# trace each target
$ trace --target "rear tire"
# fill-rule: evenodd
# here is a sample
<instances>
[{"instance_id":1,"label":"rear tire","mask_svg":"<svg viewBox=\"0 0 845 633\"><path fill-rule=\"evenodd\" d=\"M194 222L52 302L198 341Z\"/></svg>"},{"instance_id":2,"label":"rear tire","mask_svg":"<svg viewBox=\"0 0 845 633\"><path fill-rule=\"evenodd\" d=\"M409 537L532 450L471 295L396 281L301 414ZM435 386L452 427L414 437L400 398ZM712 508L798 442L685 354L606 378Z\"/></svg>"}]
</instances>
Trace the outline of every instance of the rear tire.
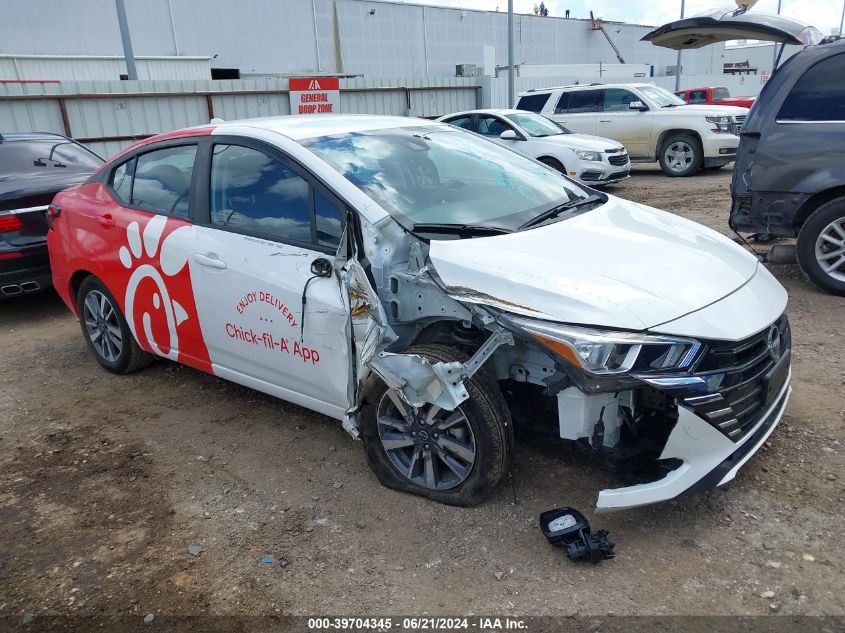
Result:
<instances>
[{"instance_id":1,"label":"rear tire","mask_svg":"<svg viewBox=\"0 0 845 633\"><path fill-rule=\"evenodd\" d=\"M554 158L548 157L544 157L537 159L542 163L548 166L565 175L568 175L565 167L561 162Z\"/></svg>"},{"instance_id":2,"label":"rear tire","mask_svg":"<svg viewBox=\"0 0 845 633\"><path fill-rule=\"evenodd\" d=\"M114 297L100 280L92 275L82 280L77 297L77 308L84 337L99 364L107 370L117 374L127 374L138 370L149 365L154 357L145 351L138 345L118 304Z\"/></svg>"},{"instance_id":3,"label":"rear tire","mask_svg":"<svg viewBox=\"0 0 845 633\"><path fill-rule=\"evenodd\" d=\"M807 278L818 287L830 293L845 297L845 196L825 203L812 213L801 229L797 243L797 257L800 268Z\"/></svg>"},{"instance_id":4,"label":"rear tire","mask_svg":"<svg viewBox=\"0 0 845 633\"><path fill-rule=\"evenodd\" d=\"M659 164L664 173L673 177L685 177L692 176L700 170L703 164L703 150L699 141L693 136L686 134L672 134L664 141L659 152Z\"/></svg>"},{"instance_id":5,"label":"rear tire","mask_svg":"<svg viewBox=\"0 0 845 633\"><path fill-rule=\"evenodd\" d=\"M495 489L507 471L512 443L510 412L495 380L482 369L464 383L470 396L452 413L427 405L420 408L417 414L377 377L373 376L366 390L360 418L360 430L369 466L383 485L389 488L425 497L444 504L459 506L476 506ZM424 344L408 348L407 353L420 355L432 362L466 362L468 355L442 344ZM406 445L393 448L386 447L385 442Z\"/></svg>"}]
</instances>

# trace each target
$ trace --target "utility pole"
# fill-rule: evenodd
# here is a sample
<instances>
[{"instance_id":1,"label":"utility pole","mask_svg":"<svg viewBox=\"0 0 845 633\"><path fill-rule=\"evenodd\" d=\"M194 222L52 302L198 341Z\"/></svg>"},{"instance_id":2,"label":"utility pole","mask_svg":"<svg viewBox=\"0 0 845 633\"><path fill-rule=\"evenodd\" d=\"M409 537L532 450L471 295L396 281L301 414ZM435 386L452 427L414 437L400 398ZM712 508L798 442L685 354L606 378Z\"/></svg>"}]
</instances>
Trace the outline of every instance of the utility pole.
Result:
<instances>
[{"instance_id":1,"label":"utility pole","mask_svg":"<svg viewBox=\"0 0 845 633\"><path fill-rule=\"evenodd\" d=\"M675 91L680 90L681 66L681 50L679 49L677 53L676 68ZM681 19L683 19L685 14L685 0L681 0Z\"/></svg>"},{"instance_id":2,"label":"utility pole","mask_svg":"<svg viewBox=\"0 0 845 633\"><path fill-rule=\"evenodd\" d=\"M778 46L776 42L773 42L773 54L772 73L776 68L778 57ZM781 0L778 0L778 4L777 15L780 15L781 12L782 2Z\"/></svg>"},{"instance_id":3,"label":"utility pole","mask_svg":"<svg viewBox=\"0 0 845 633\"><path fill-rule=\"evenodd\" d=\"M125 62L127 69L127 76L129 80L136 80L138 79L134 56L126 13L125 8L124 0L115 0L121 37L124 51Z\"/></svg>"},{"instance_id":4,"label":"utility pole","mask_svg":"<svg viewBox=\"0 0 845 633\"><path fill-rule=\"evenodd\" d=\"M515 103L514 84L514 52L513 29L513 0L508 0L508 20L507 24L508 28L508 108L514 107Z\"/></svg>"}]
</instances>

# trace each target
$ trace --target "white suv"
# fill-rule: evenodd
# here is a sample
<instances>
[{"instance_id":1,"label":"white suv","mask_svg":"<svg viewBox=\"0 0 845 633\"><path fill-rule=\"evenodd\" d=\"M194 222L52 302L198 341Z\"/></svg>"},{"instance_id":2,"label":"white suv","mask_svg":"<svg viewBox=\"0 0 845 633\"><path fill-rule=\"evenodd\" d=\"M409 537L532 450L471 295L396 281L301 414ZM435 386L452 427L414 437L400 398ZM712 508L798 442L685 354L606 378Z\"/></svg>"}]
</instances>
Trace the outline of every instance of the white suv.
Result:
<instances>
[{"instance_id":1,"label":"white suv","mask_svg":"<svg viewBox=\"0 0 845 633\"><path fill-rule=\"evenodd\" d=\"M739 142L738 132L745 120L749 109L731 106L689 105L671 92L651 84L620 84L616 85L590 84L535 90L520 94L516 108L540 113L578 133L604 136L625 144L632 162L659 162L664 172L671 176L691 176L703 168L719 168L734 160Z\"/></svg>"}]
</instances>

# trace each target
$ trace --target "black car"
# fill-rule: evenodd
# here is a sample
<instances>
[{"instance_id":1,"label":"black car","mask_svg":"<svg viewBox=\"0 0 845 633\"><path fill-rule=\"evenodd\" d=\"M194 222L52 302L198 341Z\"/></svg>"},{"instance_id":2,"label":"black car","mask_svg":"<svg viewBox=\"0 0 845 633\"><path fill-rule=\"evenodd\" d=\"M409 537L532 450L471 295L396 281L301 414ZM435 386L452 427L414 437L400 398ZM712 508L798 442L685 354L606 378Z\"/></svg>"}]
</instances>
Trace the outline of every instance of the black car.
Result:
<instances>
[{"instance_id":1,"label":"black car","mask_svg":"<svg viewBox=\"0 0 845 633\"><path fill-rule=\"evenodd\" d=\"M36 292L51 286L51 278L46 240L47 226L47 209L55 194L62 190L83 182L103 163L103 159L83 146L61 135L45 133L16 133L12 134L0 134L0 299Z\"/></svg>"},{"instance_id":2,"label":"black car","mask_svg":"<svg viewBox=\"0 0 845 633\"><path fill-rule=\"evenodd\" d=\"M805 275L818 286L832 293L845 296L845 86L845 40L834 37L823 39L816 29L785 17L725 10L667 24L644 37L656 45L674 48L693 48L717 41L741 37L792 44L803 44L805 48L778 67L764 86L743 127L731 184L732 202L730 225L735 231L798 238L796 247L775 247L781 261L791 249Z\"/></svg>"}]
</instances>

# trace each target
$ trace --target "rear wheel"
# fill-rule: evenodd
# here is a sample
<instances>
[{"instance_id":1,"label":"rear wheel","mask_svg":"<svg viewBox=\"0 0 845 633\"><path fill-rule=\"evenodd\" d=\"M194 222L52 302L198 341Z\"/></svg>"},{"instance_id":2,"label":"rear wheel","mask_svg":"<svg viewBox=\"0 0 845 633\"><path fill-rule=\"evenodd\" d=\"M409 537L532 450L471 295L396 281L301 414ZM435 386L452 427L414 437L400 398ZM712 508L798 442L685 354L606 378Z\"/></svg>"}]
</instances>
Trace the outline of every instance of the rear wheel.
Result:
<instances>
[{"instance_id":1,"label":"rear wheel","mask_svg":"<svg viewBox=\"0 0 845 633\"><path fill-rule=\"evenodd\" d=\"M537 159L544 164L552 168L565 175L567 174L566 168L561 162L554 158L548 157L542 157Z\"/></svg>"},{"instance_id":2,"label":"rear wheel","mask_svg":"<svg viewBox=\"0 0 845 633\"><path fill-rule=\"evenodd\" d=\"M845 296L845 198L838 198L819 207L804 224L799 234L797 245L797 256L800 267L809 280L819 287L833 294Z\"/></svg>"},{"instance_id":3,"label":"rear wheel","mask_svg":"<svg viewBox=\"0 0 845 633\"><path fill-rule=\"evenodd\" d=\"M149 365L153 361L153 356L142 350L136 341L115 299L102 282L93 276L89 276L81 283L77 297L77 308L84 337L98 362L107 370L119 374L127 374Z\"/></svg>"},{"instance_id":4,"label":"rear wheel","mask_svg":"<svg viewBox=\"0 0 845 633\"><path fill-rule=\"evenodd\" d=\"M693 136L686 134L676 134L668 137L664 142L659 153L659 161L661 168L667 175L675 177L684 177L693 175L700 170L703 164L703 150L699 141Z\"/></svg>"},{"instance_id":5,"label":"rear wheel","mask_svg":"<svg viewBox=\"0 0 845 633\"><path fill-rule=\"evenodd\" d=\"M377 379L369 386L362 412L360 428L369 465L384 486L451 505L470 506L478 504L494 490L506 472L510 450L510 415L503 396L494 379L482 369L465 382L470 397L452 412L430 404L415 408L407 404L399 393ZM406 353L420 355L432 362L466 362L468 355L445 345L431 344L412 347Z\"/></svg>"}]
</instances>

